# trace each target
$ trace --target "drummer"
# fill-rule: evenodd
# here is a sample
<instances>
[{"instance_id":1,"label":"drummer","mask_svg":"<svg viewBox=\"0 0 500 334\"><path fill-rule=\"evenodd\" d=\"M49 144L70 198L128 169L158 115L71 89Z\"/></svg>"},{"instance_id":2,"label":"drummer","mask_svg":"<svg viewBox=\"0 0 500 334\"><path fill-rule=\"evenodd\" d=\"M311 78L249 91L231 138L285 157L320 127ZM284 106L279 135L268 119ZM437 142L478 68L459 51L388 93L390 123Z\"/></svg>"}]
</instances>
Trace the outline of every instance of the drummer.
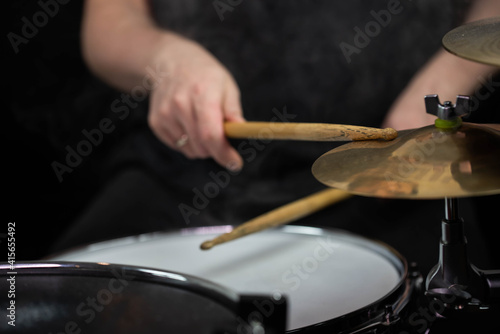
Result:
<instances>
[{"instance_id":1,"label":"drummer","mask_svg":"<svg viewBox=\"0 0 500 334\"><path fill-rule=\"evenodd\" d=\"M137 118L137 125L124 141L111 151L101 192L93 203L69 229L54 250L105 239L153 231L202 225L239 224L260 214L319 190L323 187L311 174L310 168L315 159L333 147L330 143L283 142L266 140L229 140L224 136L223 122L243 122L250 120L272 122L320 122L406 129L431 125L435 118L425 113L423 96L437 93L441 100L455 100L457 94L474 95L484 82L495 80L495 68L454 57L440 48L441 37L458 24L500 14L500 1L478 0L466 5L455 1L383 1L315 2L263 1L129 0L86 0L81 39L84 58L95 75L117 90L118 97L109 109L114 119ZM432 243L438 235L442 206L440 201L399 202L362 198L354 198L299 223L338 227L383 239L403 251L418 253L418 245L409 245L409 240L419 237ZM435 263L435 257L422 255L420 260Z\"/></svg>"}]
</instances>

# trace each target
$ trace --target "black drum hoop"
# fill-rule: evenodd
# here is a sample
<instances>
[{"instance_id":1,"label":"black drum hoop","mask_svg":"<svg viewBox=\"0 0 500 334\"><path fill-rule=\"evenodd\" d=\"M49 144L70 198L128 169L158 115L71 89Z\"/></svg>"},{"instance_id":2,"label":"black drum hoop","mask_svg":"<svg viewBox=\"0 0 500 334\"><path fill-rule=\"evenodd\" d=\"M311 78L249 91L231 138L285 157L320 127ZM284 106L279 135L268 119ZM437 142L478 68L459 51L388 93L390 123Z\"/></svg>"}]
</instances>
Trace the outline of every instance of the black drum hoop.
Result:
<instances>
[{"instance_id":1,"label":"black drum hoop","mask_svg":"<svg viewBox=\"0 0 500 334\"><path fill-rule=\"evenodd\" d=\"M230 310L235 310L240 302L240 295L230 289L204 279L180 273L153 268L128 265L114 264L107 264L88 262L50 261L24 261L15 263L13 267L7 264L0 264L0 276L7 276L9 272L15 272L16 276L23 275L82 276L105 278L110 278L114 277L113 270L118 270L134 276L134 281L160 284L189 291L212 300L216 301Z\"/></svg>"}]
</instances>

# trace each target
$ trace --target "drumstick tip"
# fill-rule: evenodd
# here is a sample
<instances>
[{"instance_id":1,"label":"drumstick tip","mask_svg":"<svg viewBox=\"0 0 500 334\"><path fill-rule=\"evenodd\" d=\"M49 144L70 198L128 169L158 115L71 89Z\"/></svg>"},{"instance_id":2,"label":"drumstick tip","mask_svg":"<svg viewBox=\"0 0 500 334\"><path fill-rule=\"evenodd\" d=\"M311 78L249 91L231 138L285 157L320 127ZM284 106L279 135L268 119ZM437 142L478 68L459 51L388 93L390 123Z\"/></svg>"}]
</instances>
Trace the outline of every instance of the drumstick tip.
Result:
<instances>
[{"instance_id":1,"label":"drumstick tip","mask_svg":"<svg viewBox=\"0 0 500 334\"><path fill-rule=\"evenodd\" d=\"M200 246L200 249L204 250L208 250L212 248L214 245L212 241L207 241L203 242Z\"/></svg>"},{"instance_id":2,"label":"drumstick tip","mask_svg":"<svg viewBox=\"0 0 500 334\"><path fill-rule=\"evenodd\" d=\"M387 140L391 140L395 139L398 135L398 131L392 128L385 128L384 131L384 139Z\"/></svg>"}]
</instances>

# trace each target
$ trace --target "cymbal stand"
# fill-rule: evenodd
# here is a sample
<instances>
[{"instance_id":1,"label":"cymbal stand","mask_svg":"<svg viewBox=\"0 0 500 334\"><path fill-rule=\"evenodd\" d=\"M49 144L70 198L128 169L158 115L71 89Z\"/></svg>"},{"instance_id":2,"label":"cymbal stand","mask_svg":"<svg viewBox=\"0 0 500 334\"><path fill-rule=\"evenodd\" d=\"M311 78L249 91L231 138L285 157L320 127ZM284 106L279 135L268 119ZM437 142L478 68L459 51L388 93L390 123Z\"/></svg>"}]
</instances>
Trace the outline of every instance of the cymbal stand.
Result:
<instances>
[{"instance_id":1,"label":"cymbal stand","mask_svg":"<svg viewBox=\"0 0 500 334\"><path fill-rule=\"evenodd\" d=\"M465 235L463 219L459 217L458 210L458 200L455 198L445 198L445 217L441 223L441 239L439 247L439 262L431 271L428 275L426 283L427 295L433 297L440 297L441 300L448 300L447 304L454 305L461 309L465 307L464 303L483 301L486 302L500 302L500 270L481 270L469 262L467 251L467 241Z\"/></svg>"},{"instance_id":2,"label":"cymbal stand","mask_svg":"<svg viewBox=\"0 0 500 334\"><path fill-rule=\"evenodd\" d=\"M430 302L437 302L441 307L433 307L438 318L449 318L458 322L457 328L471 320L477 324L478 317L483 321L497 321L491 314L500 310L500 270L481 270L469 262L467 251L467 240L465 236L464 221L459 215L457 198L445 198L445 216L441 223L441 238L439 246L439 258L438 263L429 273L426 280L426 290L425 294ZM457 96L457 102L454 106L450 101L440 104L437 95L428 95L425 99L427 112L438 116L435 126L442 129L461 127L461 117L468 115L470 108L470 98L466 96Z\"/></svg>"},{"instance_id":3,"label":"cymbal stand","mask_svg":"<svg viewBox=\"0 0 500 334\"><path fill-rule=\"evenodd\" d=\"M425 295L428 301L427 305L435 314L434 330L430 333L440 332L443 321L447 319L453 321L446 326L443 332L448 332L451 323L459 332L470 329L470 326L475 326L474 330L478 330L478 326L489 328L496 326L494 330L498 329L499 324L496 318L500 311L500 270L482 270L470 263L467 251L467 242L464 229L464 220L458 215L458 202L456 198L445 198L445 218L441 221L442 232L439 247L439 258L438 263L429 273L426 280L426 288Z\"/></svg>"}]
</instances>

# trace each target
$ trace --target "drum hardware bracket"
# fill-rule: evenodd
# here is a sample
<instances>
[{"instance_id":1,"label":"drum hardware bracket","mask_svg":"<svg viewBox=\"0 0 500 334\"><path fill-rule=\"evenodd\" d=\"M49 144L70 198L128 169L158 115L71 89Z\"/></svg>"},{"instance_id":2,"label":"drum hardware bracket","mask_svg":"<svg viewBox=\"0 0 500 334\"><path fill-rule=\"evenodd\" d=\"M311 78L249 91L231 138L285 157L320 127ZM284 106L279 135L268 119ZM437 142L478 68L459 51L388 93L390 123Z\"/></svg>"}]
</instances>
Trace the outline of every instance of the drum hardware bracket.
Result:
<instances>
[{"instance_id":1,"label":"drum hardware bracket","mask_svg":"<svg viewBox=\"0 0 500 334\"><path fill-rule=\"evenodd\" d=\"M450 309L458 310L474 308L483 308L487 309L489 304L500 301L500 270L481 270L469 262L467 251L467 241L465 236L463 219L458 216L458 201L454 198L445 198L445 217L442 221L442 234L440 243L439 262L430 272L427 277L425 295L430 298L440 300Z\"/></svg>"},{"instance_id":2,"label":"drum hardware bracket","mask_svg":"<svg viewBox=\"0 0 500 334\"><path fill-rule=\"evenodd\" d=\"M416 310L419 305L417 300L422 292L423 278L418 266L415 262L409 263L408 271L408 275L405 280L404 285L405 290L404 295L408 297L398 301L393 304L387 304L368 322L354 329L350 329L348 333L351 334L384 333L413 333L411 326L407 321L408 315Z\"/></svg>"},{"instance_id":3,"label":"drum hardware bracket","mask_svg":"<svg viewBox=\"0 0 500 334\"><path fill-rule=\"evenodd\" d=\"M277 296L250 295L242 294L240 297L240 301L238 313L241 318L239 321L243 327L238 329L238 333L242 332L249 333L276 334L285 333L286 329L287 309L287 299L283 296L275 297Z\"/></svg>"}]
</instances>

